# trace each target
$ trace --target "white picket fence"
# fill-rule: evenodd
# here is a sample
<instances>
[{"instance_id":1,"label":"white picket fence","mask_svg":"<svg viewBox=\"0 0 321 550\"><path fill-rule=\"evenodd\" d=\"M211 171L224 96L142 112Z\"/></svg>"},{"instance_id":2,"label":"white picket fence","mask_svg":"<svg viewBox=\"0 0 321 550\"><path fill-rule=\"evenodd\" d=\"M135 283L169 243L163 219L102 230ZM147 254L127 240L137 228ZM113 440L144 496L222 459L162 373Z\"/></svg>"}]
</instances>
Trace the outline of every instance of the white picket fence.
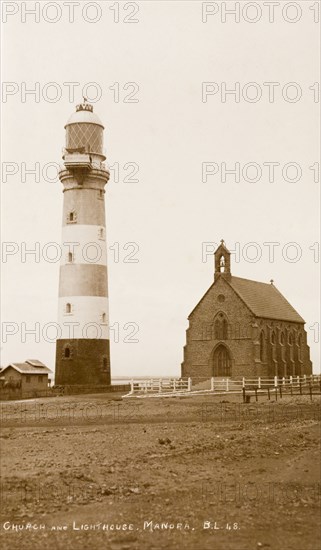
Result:
<instances>
[{"instance_id":1,"label":"white picket fence","mask_svg":"<svg viewBox=\"0 0 321 550\"><path fill-rule=\"evenodd\" d=\"M131 389L130 392L122 397L169 397L175 395L188 395L223 394L227 392L239 394L244 392L249 393L267 393L272 390L278 390L285 393L302 393L302 388L308 388L314 390L321 390L321 375L301 376L294 376L279 378L276 376L273 378L264 378L260 377L251 379L242 377L238 379L224 378L197 379L187 378L168 378L150 379L135 381L133 378L130 382Z\"/></svg>"},{"instance_id":2,"label":"white picket fence","mask_svg":"<svg viewBox=\"0 0 321 550\"><path fill-rule=\"evenodd\" d=\"M180 378L174 378L154 379L153 378L149 379L136 381L132 380L130 381L131 389L129 394L123 397L127 397L133 395L147 396L163 394L183 393L191 391L191 378L182 379Z\"/></svg>"}]
</instances>

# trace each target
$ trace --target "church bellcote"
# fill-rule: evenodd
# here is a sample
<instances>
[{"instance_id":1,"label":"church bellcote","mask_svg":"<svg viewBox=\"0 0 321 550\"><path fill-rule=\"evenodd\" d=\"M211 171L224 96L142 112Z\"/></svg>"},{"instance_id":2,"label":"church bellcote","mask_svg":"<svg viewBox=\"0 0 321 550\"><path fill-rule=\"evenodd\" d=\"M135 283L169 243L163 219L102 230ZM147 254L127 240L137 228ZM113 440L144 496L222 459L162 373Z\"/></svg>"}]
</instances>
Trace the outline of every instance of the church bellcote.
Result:
<instances>
[{"instance_id":1,"label":"church bellcote","mask_svg":"<svg viewBox=\"0 0 321 550\"><path fill-rule=\"evenodd\" d=\"M231 278L230 263L230 251L226 248L224 240L221 240L221 243L217 249L214 254L215 267L215 271L214 280L216 281L218 277L223 277L228 280Z\"/></svg>"}]
</instances>

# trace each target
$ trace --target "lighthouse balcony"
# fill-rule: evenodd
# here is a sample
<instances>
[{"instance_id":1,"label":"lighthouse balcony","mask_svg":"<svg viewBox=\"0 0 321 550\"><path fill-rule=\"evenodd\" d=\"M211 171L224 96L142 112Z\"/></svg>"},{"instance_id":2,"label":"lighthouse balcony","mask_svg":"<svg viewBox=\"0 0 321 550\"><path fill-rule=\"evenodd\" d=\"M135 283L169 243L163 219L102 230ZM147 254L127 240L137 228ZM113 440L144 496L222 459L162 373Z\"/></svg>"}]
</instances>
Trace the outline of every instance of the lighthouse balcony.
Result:
<instances>
[{"instance_id":1,"label":"lighthouse balcony","mask_svg":"<svg viewBox=\"0 0 321 550\"><path fill-rule=\"evenodd\" d=\"M91 169L92 167L92 159L90 154L80 153L74 153L68 154L68 153L64 155L64 164L66 168L71 170L74 169Z\"/></svg>"}]
</instances>

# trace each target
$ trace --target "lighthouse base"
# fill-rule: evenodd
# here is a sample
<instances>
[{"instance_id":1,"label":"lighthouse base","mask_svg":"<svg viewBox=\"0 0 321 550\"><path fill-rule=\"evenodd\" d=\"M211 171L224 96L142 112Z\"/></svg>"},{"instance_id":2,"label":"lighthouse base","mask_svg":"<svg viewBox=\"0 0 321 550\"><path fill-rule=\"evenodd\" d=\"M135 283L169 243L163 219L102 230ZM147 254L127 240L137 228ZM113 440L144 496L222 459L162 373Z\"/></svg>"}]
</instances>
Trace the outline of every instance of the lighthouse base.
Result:
<instances>
[{"instance_id":1,"label":"lighthouse base","mask_svg":"<svg viewBox=\"0 0 321 550\"><path fill-rule=\"evenodd\" d=\"M111 385L110 360L110 349L109 340L95 339L61 339L56 341L56 360L55 385Z\"/></svg>"}]
</instances>

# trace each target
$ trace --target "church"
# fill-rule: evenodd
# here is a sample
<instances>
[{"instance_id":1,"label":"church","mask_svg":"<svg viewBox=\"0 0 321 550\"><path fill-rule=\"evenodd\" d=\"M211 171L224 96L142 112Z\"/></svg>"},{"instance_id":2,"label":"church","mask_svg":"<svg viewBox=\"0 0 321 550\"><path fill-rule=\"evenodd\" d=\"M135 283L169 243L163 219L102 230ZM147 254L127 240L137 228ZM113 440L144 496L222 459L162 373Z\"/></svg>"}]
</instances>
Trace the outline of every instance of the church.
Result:
<instances>
[{"instance_id":1,"label":"church","mask_svg":"<svg viewBox=\"0 0 321 550\"><path fill-rule=\"evenodd\" d=\"M304 327L305 321L277 289L272 281L268 284L232 276L230 254L223 240L214 255L215 270L214 281L188 317L189 326L186 332L186 344L184 348L184 358L181 368L182 377L197 377L265 378L312 375L312 366L306 332Z\"/></svg>"}]
</instances>

